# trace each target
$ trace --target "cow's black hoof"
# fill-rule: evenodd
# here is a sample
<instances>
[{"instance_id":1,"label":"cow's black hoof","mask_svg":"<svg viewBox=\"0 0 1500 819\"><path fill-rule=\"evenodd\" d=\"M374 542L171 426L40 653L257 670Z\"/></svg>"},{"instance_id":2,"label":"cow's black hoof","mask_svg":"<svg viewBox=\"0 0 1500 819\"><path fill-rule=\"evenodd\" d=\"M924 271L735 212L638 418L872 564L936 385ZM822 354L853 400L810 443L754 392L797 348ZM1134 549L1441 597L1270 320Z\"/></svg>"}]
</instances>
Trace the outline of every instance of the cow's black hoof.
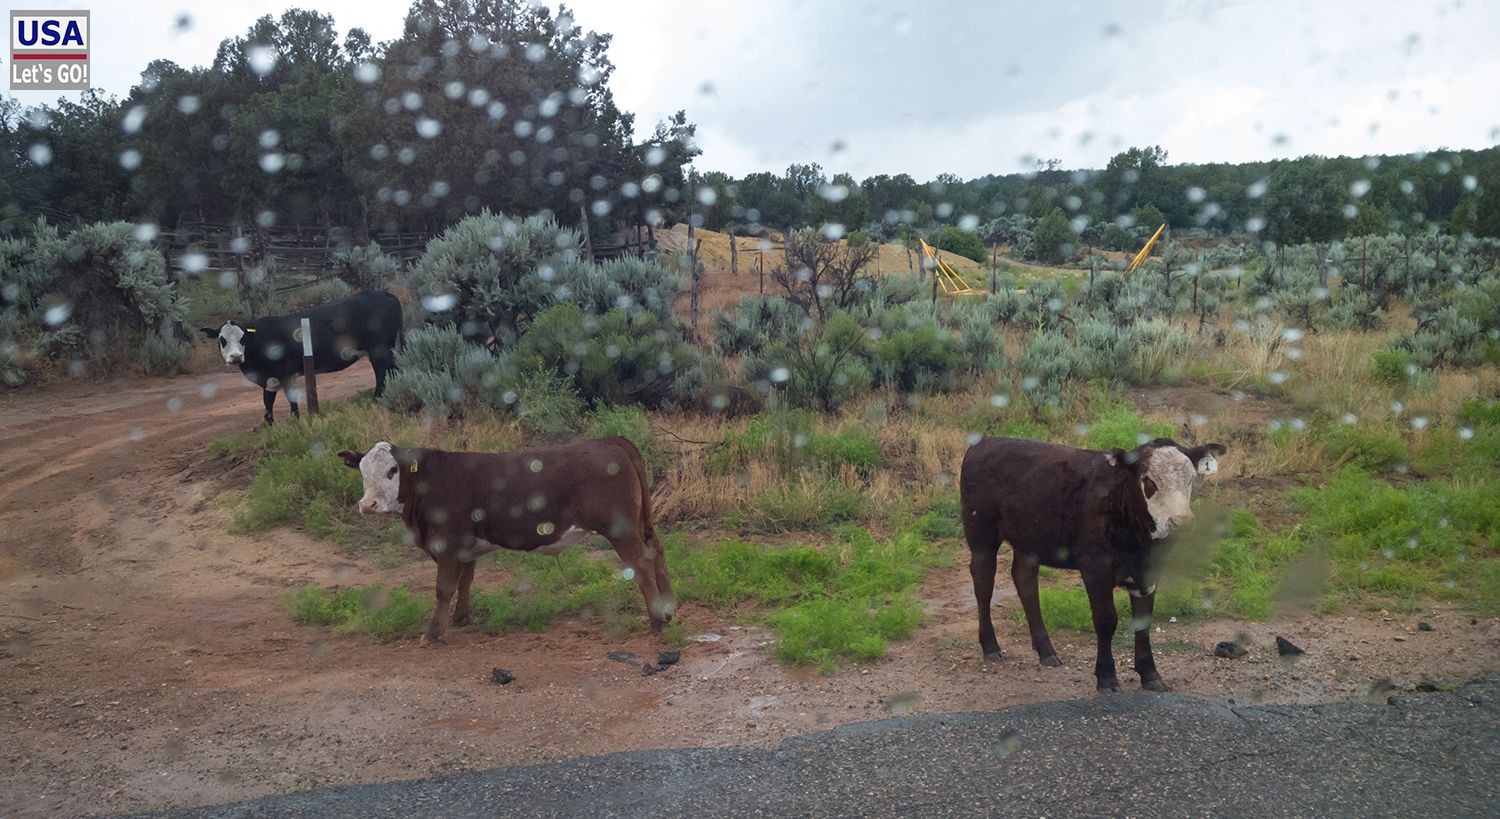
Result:
<instances>
[{"instance_id":1,"label":"cow's black hoof","mask_svg":"<svg viewBox=\"0 0 1500 819\"><path fill-rule=\"evenodd\" d=\"M1062 665L1059 658L1055 654L1040 658L1041 664L1048 667L1059 667Z\"/></svg>"},{"instance_id":2,"label":"cow's black hoof","mask_svg":"<svg viewBox=\"0 0 1500 819\"><path fill-rule=\"evenodd\" d=\"M1142 680L1141 686L1142 690L1157 692L1170 692L1172 689L1159 678L1147 680Z\"/></svg>"},{"instance_id":3,"label":"cow's black hoof","mask_svg":"<svg viewBox=\"0 0 1500 819\"><path fill-rule=\"evenodd\" d=\"M1117 678L1111 677L1098 679L1097 691L1119 692L1120 688Z\"/></svg>"},{"instance_id":4,"label":"cow's black hoof","mask_svg":"<svg viewBox=\"0 0 1500 819\"><path fill-rule=\"evenodd\" d=\"M995 649L997 650L985 652L984 657L985 662L990 663L1000 662L1003 656L1001 650Z\"/></svg>"}]
</instances>

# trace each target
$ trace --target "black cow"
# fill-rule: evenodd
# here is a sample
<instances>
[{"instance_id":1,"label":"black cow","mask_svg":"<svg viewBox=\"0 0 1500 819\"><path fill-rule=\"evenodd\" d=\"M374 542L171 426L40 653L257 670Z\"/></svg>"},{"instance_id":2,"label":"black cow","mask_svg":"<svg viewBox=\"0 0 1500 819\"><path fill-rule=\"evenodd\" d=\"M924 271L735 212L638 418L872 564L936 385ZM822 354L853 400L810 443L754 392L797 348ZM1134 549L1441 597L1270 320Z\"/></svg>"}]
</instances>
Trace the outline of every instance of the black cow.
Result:
<instances>
[{"instance_id":1,"label":"black cow","mask_svg":"<svg viewBox=\"0 0 1500 819\"><path fill-rule=\"evenodd\" d=\"M1178 527L1191 521L1191 489L1195 472L1212 474L1226 448L1217 442L1189 449L1163 437L1131 450L1092 451L1027 440L985 438L970 448L963 459L960 480L962 519L971 555L970 567L978 608L980 644L988 661L1001 657L990 612L1000 542L1009 542L1014 554L1011 572L1037 654L1044 665L1060 665L1041 617L1037 582L1039 565L1080 571L1089 598L1097 640L1096 678L1099 690L1119 690L1110 643L1118 621L1112 593L1117 585L1129 591L1135 635L1135 663L1144 689L1168 691L1156 669L1148 638L1160 555L1166 538Z\"/></svg>"},{"instance_id":2,"label":"black cow","mask_svg":"<svg viewBox=\"0 0 1500 819\"><path fill-rule=\"evenodd\" d=\"M300 329L301 318L309 318L313 339L313 356L316 372L327 373L343 370L359 359L361 353L367 354L375 374L375 397L381 397L387 374L395 368L394 353L402 337L402 305L390 292L360 292L349 297L286 315L263 317L245 324L231 321L217 329L201 328L206 338L216 338L226 363L238 366L248 381L263 388L266 425L273 423L273 407L277 390L287 389L287 400L294 417L299 413L290 388L303 374L303 348Z\"/></svg>"}]
</instances>

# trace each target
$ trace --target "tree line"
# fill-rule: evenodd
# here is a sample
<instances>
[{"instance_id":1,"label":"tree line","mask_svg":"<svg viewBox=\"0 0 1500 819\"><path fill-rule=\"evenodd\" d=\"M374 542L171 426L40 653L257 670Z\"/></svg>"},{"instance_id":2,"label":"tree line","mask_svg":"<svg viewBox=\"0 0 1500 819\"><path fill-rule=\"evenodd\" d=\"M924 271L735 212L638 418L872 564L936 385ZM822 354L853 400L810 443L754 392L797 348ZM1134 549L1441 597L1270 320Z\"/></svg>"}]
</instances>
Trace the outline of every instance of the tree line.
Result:
<instances>
[{"instance_id":1,"label":"tree line","mask_svg":"<svg viewBox=\"0 0 1500 819\"><path fill-rule=\"evenodd\" d=\"M1034 171L966 179L947 173L922 183L907 174L880 174L860 180L810 164L792 164L783 174L694 172L694 127L681 111L635 142L633 114L619 109L610 90L609 35L586 31L571 15L521 0L415 0L398 39L378 44L357 27L339 37L331 16L298 8L257 20L242 36L225 39L206 68L154 60L124 99L93 93L25 109L11 96L0 101L0 233L40 216L79 224L105 220L312 224L376 231L423 230L434 233L483 208L515 214L550 212L569 226L588 220L597 228L689 219L711 229L824 228L831 232L867 230L884 240L959 228L991 244L1039 244L1033 258L1055 257L1072 244L1132 250L1158 224L1216 234L1253 234L1276 243L1323 242L1347 236L1432 232L1500 237L1500 147L1391 156L1317 157L1234 164L1171 164L1160 146L1132 147L1115 155L1103 169L1063 170L1057 160L1039 160Z\"/></svg>"},{"instance_id":2,"label":"tree line","mask_svg":"<svg viewBox=\"0 0 1500 819\"><path fill-rule=\"evenodd\" d=\"M23 109L14 97L0 98L0 219L7 230L38 215L80 223L123 218L169 225L184 221L340 225L372 231L423 229L434 232L484 208L523 213L551 211L571 223L589 218L641 222L653 208L668 211L679 197L684 166L694 158L693 127L680 112L638 143L633 140L634 116L618 107L610 90L609 35L586 31L570 15L521 0L415 0L398 39L377 45L358 27L338 38L332 16L298 8L257 20L244 35L222 41L210 66L185 68L167 60L152 61L124 99L88 91L75 100Z\"/></svg>"}]
</instances>

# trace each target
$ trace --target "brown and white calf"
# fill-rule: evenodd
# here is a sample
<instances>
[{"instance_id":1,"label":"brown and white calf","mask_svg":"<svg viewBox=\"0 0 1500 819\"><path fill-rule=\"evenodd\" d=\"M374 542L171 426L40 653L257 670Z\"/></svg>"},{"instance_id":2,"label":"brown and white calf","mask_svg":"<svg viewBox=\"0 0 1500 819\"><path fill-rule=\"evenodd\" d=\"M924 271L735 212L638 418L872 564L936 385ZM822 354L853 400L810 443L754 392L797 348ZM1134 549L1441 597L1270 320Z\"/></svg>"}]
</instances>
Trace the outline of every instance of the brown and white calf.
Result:
<instances>
[{"instance_id":1,"label":"brown and white calf","mask_svg":"<svg viewBox=\"0 0 1500 819\"><path fill-rule=\"evenodd\" d=\"M561 446L509 453L474 453L397 447L380 441L363 454L350 451L338 453L347 465L361 471L365 493L357 505L362 513L399 513L413 541L437 563L436 609L422 641L440 641L449 602L457 594L451 623L462 626L469 618L469 599L476 558L500 548L554 555L592 533L605 537L633 573L646 604L652 632L659 633L676 608L662 546L654 530L646 471L638 448L624 437L611 437Z\"/></svg>"},{"instance_id":2,"label":"brown and white calf","mask_svg":"<svg viewBox=\"0 0 1500 819\"><path fill-rule=\"evenodd\" d=\"M1174 530L1192 521L1191 492L1195 474L1212 474L1227 448L1217 443L1187 448L1163 437L1131 450L1093 451L1027 440L987 438L970 447L963 461L960 479L962 520L971 555L970 568L978 608L980 644L987 660L1000 658L990 611L1000 543L1009 543L1014 553L1011 574L1027 621L1034 649L1045 666L1061 665L1041 617L1037 580L1040 566L1079 570L1088 595L1097 641L1096 677L1099 690L1119 690L1110 643L1118 623L1112 590L1119 585L1130 593L1135 645L1135 663L1144 689L1167 690L1156 668L1148 637L1162 555Z\"/></svg>"}]
</instances>

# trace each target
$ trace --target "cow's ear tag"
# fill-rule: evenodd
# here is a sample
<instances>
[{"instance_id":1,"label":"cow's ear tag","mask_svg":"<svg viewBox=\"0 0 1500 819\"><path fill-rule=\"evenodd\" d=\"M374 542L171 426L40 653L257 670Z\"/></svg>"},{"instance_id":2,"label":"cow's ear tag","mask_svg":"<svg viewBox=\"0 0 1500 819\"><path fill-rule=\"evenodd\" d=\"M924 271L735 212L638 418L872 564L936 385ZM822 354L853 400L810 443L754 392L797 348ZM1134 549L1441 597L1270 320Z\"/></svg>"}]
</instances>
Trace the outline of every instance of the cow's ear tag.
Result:
<instances>
[{"instance_id":1,"label":"cow's ear tag","mask_svg":"<svg viewBox=\"0 0 1500 819\"><path fill-rule=\"evenodd\" d=\"M418 470L418 464L414 462L410 466L409 471L415 474Z\"/></svg>"},{"instance_id":2,"label":"cow's ear tag","mask_svg":"<svg viewBox=\"0 0 1500 819\"><path fill-rule=\"evenodd\" d=\"M244 328L244 332L249 333L253 333L257 332L255 328Z\"/></svg>"},{"instance_id":3,"label":"cow's ear tag","mask_svg":"<svg viewBox=\"0 0 1500 819\"><path fill-rule=\"evenodd\" d=\"M1217 460L1211 455L1204 455L1199 464L1199 473L1206 475L1217 473Z\"/></svg>"}]
</instances>

